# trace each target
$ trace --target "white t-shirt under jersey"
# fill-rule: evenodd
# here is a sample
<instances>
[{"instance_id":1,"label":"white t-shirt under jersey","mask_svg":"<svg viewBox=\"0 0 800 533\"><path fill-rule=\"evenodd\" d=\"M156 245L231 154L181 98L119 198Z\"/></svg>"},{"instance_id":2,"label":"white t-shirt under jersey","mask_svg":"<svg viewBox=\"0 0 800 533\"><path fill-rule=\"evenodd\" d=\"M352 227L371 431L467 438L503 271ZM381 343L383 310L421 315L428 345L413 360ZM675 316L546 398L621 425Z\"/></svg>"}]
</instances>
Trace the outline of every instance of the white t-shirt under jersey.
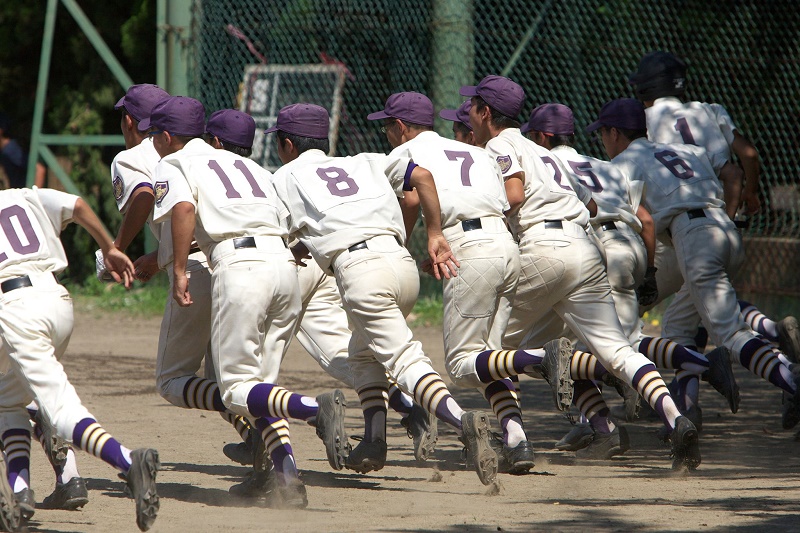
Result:
<instances>
[{"instance_id":1,"label":"white t-shirt under jersey","mask_svg":"<svg viewBox=\"0 0 800 533\"><path fill-rule=\"evenodd\" d=\"M390 159L410 159L415 163L431 172L437 189L441 211L441 222L443 229L452 226L459 221L484 217L503 217L503 212L509 209L501 171L494 158L484 149L441 137L433 131L426 131L394 149L389 155Z\"/></svg>"},{"instance_id":2,"label":"white t-shirt under jersey","mask_svg":"<svg viewBox=\"0 0 800 533\"><path fill-rule=\"evenodd\" d=\"M549 151L524 137L518 128L509 128L504 130L486 144L486 150L495 158L499 165L504 178L520 172L524 172L524 202L507 214L512 233L519 238L525 230L536 224L549 220L567 220L583 226L588 225L589 213L585 206L591 198L590 193L585 189L572 183L570 174L559 160Z\"/></svg>"},{"instance_id":3,"label":"white t-shirt under jersey","mask_svg":"<svg viewBox=\"0 0 800 533\"><path fill-rule=\"evenodd\" d=\"M643 203L650 212L654 220L657 234L666 231L676 215L689 210L713 207L724 208L722 189L716 176L716 170L712 166L703 148L684 144L657 144L641 138L632 141L629 147L611 161L630 182L642 181L645 185Z\"/></svg>"},{"instance_id":4,"label":"white t-shirt under jersey","mask_svg":"<svg viewBox=\"0 0 800 533\"><path fill-rule=\"evenodd\" d=\"M409 164L408 159L396 158L390 160L385 154L361 154L350 157L331 157L317 149L304 152L296 159L284 165L275 172L273 179L278 195L289 210L289 228L292 235L300 239L323 270L328 270L333 259L340 253L356 243L381 235L395 236L399 243L405 242L405 230L397 197L401 197Z\"/></svg>"},{"instance_id":5,"label":"white t-shirt under jersey","mask_svg":"<svg viewBox=\"0 0 800 533\"><path fill-rule=\"evenodd\" d=\"M67 267L67 259L59 234L72 220L74 207L79 197L50 189L9 189L0 191L0 281L33 273L48 272L59 273Z\"/></svg>"},{"instance_id":6,"label":"white t-shirt under jersey","mask_svg":"<svg viewBox=\"0 0 800 533\"><path fill-rule=\"evenodd\" d=\"M287 236L286 219L288 213L276 195L269 172L253 161L224 150L215 149L200 139L192 139L180 150L163 158L156 168L154 177L156 193L154 216L155 222L161 222L171 217L173 207L180 202L189 202L194 206L197 219L195 239L206 256L210 257L215 244L233 238L245 236Z\"/></svg>"}]
</instances>

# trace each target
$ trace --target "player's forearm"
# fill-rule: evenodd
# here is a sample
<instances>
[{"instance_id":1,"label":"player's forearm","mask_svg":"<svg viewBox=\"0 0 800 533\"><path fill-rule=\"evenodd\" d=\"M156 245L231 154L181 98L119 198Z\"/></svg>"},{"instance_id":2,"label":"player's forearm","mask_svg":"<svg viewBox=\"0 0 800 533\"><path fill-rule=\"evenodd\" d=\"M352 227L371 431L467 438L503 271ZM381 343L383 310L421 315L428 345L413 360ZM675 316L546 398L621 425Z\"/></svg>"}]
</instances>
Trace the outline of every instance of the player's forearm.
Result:
<instances>
[{"instance_id":1,"label":"player's forearm","mask_svg":"<svg viewBox=\"0 0 800 533\"><path fill-rule=\"evenodd\" d=\"M173 250L173 270L177 276L185 274L190 249L194 234L195 226L195 217L194 206L188 202L180 202L172 208L172 228Z\"/></svg>"},{"instance_id":2,"label":"player's forearm","mask_svg":"<svg viewBox=\"0 0 800 533\"><path fill-rule=\"evenodd\" d=\"M524 176L522 172L518 172L506 178L504 183L507 199L510 206L509 212L513 211L523 203L525 198L524 185Z\"/></svg>"},{"instance_id":3,"label":"player's forearm","mask_svg":"<svg viewBox=\"0 0 800 533\"><path fill-rule=\"evenodd\" d=\"M415 191L405 191L405 197L398 199L400 205L406 232L406 246L410 241L411 237L419 215L420 205L420 201L418 193Z\"/></svg>"},{"instance_id":4,"label":"player's forearm","mask_svg":"<svg viewBox=\"0 0 800 533\"><path fill-rule=\"evenodd\" d=\"M135 237L144 226L153 208L154 198L152 191L146 188L142 188L135 191L130 201L130 205L124 217L117 236L115 240L115 244L120 250L125 251Z\"/></svg>"},{"instance_id":5,"label":"player's forearm","mask_svg":"<svg viewBox=\"0 0 800 533\"><path fill-rule=\"evenodd\" d=\"M636 213L642 225L642 231L640 235L645 245L647 257L647 267L654 267L656 243L655 225L651 215L644 207L640 205Z\"/></svg>"},{"instance_id":6,"label":"player's forearm","mask_svg":"<svg viewBox=\"0 0 800 533\"><path fill-rule=\"evenodd\" d=\"M739 159L743 168L745 179L744 189L746 193L753 194L757 194L759 186L760 176L760 162L758 153L754 145L745 137L735 131L734 136L734 140L731 147Z\"/></svg>"},{"instance_id":7,"label":"player's forearm","mask_svg":"<svg viewBox=\"0 0 800 533\"><path fill-rule=\"evenodd\" d=\"M437 192L433 178L430 172L423 168L418 166L412 172L410 183L416 190L419 198L419 203L421 207L425 218L426 228L429 235L441 233L441 209Z\"/></svg>"},{"instance_id":8,"label":"player's forearm","mask_svg":"<svg viewBox=\"0 0 800 533\"><path fill-rule=\"evenodd\" d=\"M83 199L78 198L73 210L73 221L86 229L98 245L104 255L115 245L111 237L104 228L102 223L88 204Z\"/></svg>"}]
</instances>

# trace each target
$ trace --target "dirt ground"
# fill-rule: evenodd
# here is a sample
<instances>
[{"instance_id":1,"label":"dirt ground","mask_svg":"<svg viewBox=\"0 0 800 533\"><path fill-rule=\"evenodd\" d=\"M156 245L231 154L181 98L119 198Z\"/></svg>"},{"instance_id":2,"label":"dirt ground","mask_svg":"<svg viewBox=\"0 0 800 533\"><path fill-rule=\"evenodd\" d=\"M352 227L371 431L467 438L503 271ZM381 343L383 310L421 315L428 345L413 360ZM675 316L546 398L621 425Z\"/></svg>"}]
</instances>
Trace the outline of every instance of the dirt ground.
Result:
<instances>
[{"instance_id":1,"label":"dirt ground","mask_svg":"<svg viewBox=\"0 0 800 533\"><path fill-rule=\"evenodd\" d=\"M729 414L722 398L709 388L703 388L704 429L701 438L703 464L691 475L675 475L670 468L669 449L655 439L656 423L629 424L633 448L623 457L606 462L578 461L573 454L555 451L552 444L569 429L568 421L552 410L549 394L540 381L526 380L522 383L526 425L537 452L537 467L527 476L499 475L499 493L481 485L475 473L462 467L459 441L442 425L435 461L417 465L399 418L390 413L388 433L389 457L384 470L367 475L332 471L313 429L298 422L291 425L294 450L308 490L309 508L301 511L275 511L231 498L227 489L243 477L248 469L228 461L221 451L225 443L238 441L237 433L216 414L175 408L157 395L153 378L159 318L132 318L123 314L103 315L77 311L75 332L63 362L83 401L109 432L130 448L157 447L163 467L157 479L162 508L152 532L266 531L542 531L619 530L800 531L800 443L780 426L780 393L739 368L735 372L742 388L742 407L737 415ZM30 524L31 531L136 531L133 502L124 497L114 469L80 451L78 465L90 488L90 503L79 512L37 510ZM282 369L282 385L313 396L337 386L298 345L294 343ZM33 485L39 502L53 489L54 477L41 451L33 449ZM414 331L441 372L443 363L441 330L422 327ZM475 391L457 390L456 397L466 407L485 409L487 405ZM357 434L361 431L357 407L348 410L348 431ZM358 403L355 392L344 391L352 407Z\"/></svg>"}]
</instances>

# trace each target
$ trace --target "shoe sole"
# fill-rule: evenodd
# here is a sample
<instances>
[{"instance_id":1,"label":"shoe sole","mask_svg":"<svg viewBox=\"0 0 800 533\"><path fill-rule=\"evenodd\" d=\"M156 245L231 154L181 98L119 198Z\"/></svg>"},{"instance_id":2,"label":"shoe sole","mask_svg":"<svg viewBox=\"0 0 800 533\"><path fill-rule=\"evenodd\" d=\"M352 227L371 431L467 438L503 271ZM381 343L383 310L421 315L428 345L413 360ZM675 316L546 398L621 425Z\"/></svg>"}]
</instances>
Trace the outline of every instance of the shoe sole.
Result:
<instances>
[{"instance_id":1,"label":"shoe sole","mask_svg":"<svg viewBox=\"0 0 800 533\"><path fill-rule=\"evenodd\" d=\"M349 470L352 470L360 474L365 474L372 471L377 471L382 469L385 465L385 461L381 461L377 459L369 458L364 458L357 464L346 463L345 467Z\"/></svg>"},{"instance_id":2,"label":"shoe sole","mask_svg":"<svg viewBox=\"0 0 800 533\"><path fill-rule=\"evenodd\" d=\"M317 419L317 434L324 442L329 463L334 470L342 470L346 463L347 451L347 437L344 425L346 403L342 391L337 389L331 393L324 394L317 397L319 408ZM320 421L323 421L323 428L320 428Z\"/></svg>"},{"instance_id":3,"label":"shoe sole","mask_svg":"<svg viewBox=\"0 0 800 533\"><path fill-rule=\"evenodd\" d=\"M715 369L714 375L717 375L716 383L712 383L712 386L727 399L730 410L734 414L738 412L740 400L740 394L738 385L736 382L732 367L730 356L730 351L722 345L710 353L706 356L710 363L710 367Z\"/></svg>"},{"instance_id":4,"label":"shoe sole","mask_svg":"<svg viewBox=\"0 0 800 533\"><path fill-rule=\"evenodd\" d=\"M466 447L468 457L471 461L480 480L485 486L495 482L498 466L498 456L489 444L489 433L490 429L488 416L484 413L468 412L462 416L462 432Z\"/></svg>"},{"instance_id":5,"label":"shoe sole","mask_svg":"<svg viewBox=\"0 0 800 533\"><path fill-rule=\"evenodd\" d=\"M153 525L160 507L159 498L156 487L156 475L161 466L157 450L150 449L139 449L133 451L131 455L133 463L131 469L136 465L141 475L141 485L138 489L139 495L131 486L131 492L136 504L136 519L137 525L141 531L146 531ZM128 485L132 484L129 479ZM127 473L130 477L131 471Z\"/></svg>"},{"instance_id":6,"label":"shoe sole","mask_svg":"<svg viewBox=\"0 0 800 533\"><path fill-rule=\"evenodd\" d=\"M419 461L424 462L433 457L438 439L438 419L432 413L427 413L429 425L429 430L423 433L420 438L419 443L415 444L415 458Z\"/></svg>"},{"instance_id":7,"label":"shoe sole","mask_svg":"<svg viewBox=\"0 0 800 533\"><path fill-rule=\"evenodd\" d=\"M523 475L528 473L531 469L535 467L535 461L529 461L518 461L514 463L508 468L507 473L511 475Z\"/></svg>"},{"instance_id":8,"label":"shoe sole","mask_svg":"<svg viewBox=\"0 0 800 533\"><path fill-rule=\"evenodd\" d=\"M22 521L21 510L14 496L13 490L8 482L8 472L7 465L4 459L0 455L0 523L6 531L14 532L19 531Z\"/></svg>"},{"instance_id":9,"label":"shoe sole","mask_svg":"<svg viewBox=\"0 0 800 533\"><path fill-rule=\"evenodd\" d=\"M797 320L793 317L787 317L777 323L777 331L779 339L779 345L784 354L793 362L797 364L800 353L800 329Z\"/></svg>"},{"instance_id":10,"label":"shoe sole","mask_svg":"<svg viewBox=\"0 0 800 533\"><path fill-rule=\"evenodd\" d=\"M561 338L548 342L544 347L546 354L545 358L542 363L543 367L547 373L547 380L553 390L553 397L556 408L560 411L567 411L571 407L573 396L573 380L570 374L570 360L572 356L572 346L568 339Z\"/></svg>"}]
</instances>

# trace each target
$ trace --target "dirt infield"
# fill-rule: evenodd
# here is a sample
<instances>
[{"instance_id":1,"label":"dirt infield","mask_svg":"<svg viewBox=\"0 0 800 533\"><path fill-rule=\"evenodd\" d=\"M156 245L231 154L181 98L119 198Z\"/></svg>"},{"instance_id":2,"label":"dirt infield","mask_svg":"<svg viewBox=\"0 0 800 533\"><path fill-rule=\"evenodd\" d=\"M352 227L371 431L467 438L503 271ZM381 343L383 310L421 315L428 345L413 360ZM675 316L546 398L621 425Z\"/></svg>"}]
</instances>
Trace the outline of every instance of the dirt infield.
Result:
<instances>
[{"instance_id":1,"label":"dirt infield","mask_svg":"<svg viewBox=\"0 0 800 533\"><path fill-rule=\"evenodd\" d=\"M159 450L163 468L158 477L161 511L152 532L263 531L438 531L707 530L800 531L800 443L780 427L780 393L737 367L736 374L742 388L742 408L736 416L728 413L722 398L707 387L703 389L704 428L701 437L703 465L689 477L672 473L669 449L655 439L656 423L628 425L633 447L624 457L606 462L579 462L573 454L553 451L553 443L570 428L567 421L551 409L549 392L538 381L523 380L525 421L537 453L537 467L527 476L499 475L499 493L481 485L474 472L462 469L458 440L442 426L435 461L417 465L398 417L389 415L387 468L368 475L331 471L313 428L295 422L291 426L294 449L308 490L309 508L303 511L276 511L236 500L227 493L228 487L238 482L248 469L229 462L221 452L223 445L239 438L217 414L175 408L157 396L153 378L159 319L136 319L123 315L98 316L79 311L71 344L63 362L83 401L109 431L129 447L153 446ZM79 512L37 510L30 524L31 531L136 531L133 502L122 495L123 484L109 466L79 451L78 462L90 489L90 503ZM312 396L338 386L294 343L282 369L281 384ZM39 503L52 489L54 479L41 451L33 449L33 484ZM440 330L425 327L415 332L440 371L443 357ZM485 403L476 391L457 390L455 395L467 407L486 409ZM361 432L357 408L348 411L348 431ZM354 391L345 391L351 406L357 405Z\"/></svg>"}]
</instances>

